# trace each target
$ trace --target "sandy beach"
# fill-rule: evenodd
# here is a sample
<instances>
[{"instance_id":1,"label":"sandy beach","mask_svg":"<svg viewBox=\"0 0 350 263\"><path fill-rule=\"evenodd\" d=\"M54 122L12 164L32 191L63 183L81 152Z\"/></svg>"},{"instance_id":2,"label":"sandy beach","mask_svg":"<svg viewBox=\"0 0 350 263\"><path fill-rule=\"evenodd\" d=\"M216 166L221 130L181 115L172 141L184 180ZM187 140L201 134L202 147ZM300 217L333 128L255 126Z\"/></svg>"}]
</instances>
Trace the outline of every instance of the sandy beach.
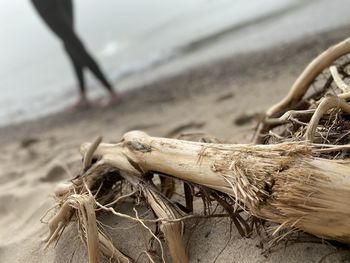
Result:
<instances>
[{"instance_id":1,"label":"sandy beach","mask_svg":"<svg viewBox=\"0 0 350 263\"><path fill-rule=\"evenodd\" d=\"M253 136L257 121L266 108L284 96L296 78L312 58L331 45L347 37L349 27L343 27L332 31L306 37L285 45L254 53L238 55L196 67L190 70L140 86L124 94L123 103L111 109L94 108L78 113L59 113L36 120L0 128L0 142L2 146L0 156L0 262L88 262L85 246L78 237L76 227L72 226L63 233L58 242L51 245L45 250L41 240L47 233L47 225L40 222L40 218L55 204L51 194L55 185L60 181L72 178L81 165L81 157L78 150L81 143L92 140L100 134L105 142L117 142L125 132L132 130L142 130L153 136L176 137L183 133L204 132L216 137L226 143L249 143ZM266 246L262 245L262 239L256 233L250 238L242 238L233 226L231 234L229 220L220 218L188 223L185 234L185 240L191 262L322 262L343 262L350 259L350 254L339 251L332 245L324 243L301 242L285 246L283 242L276 251L266 253ZM130 223L119 218L105 215L100 220L116 228L110 231L113 239L121 249L136 259L144 247L140 226L127 227ZM140 261L147 262L142 255ZM121 210L128 210L127 204Z\"/></svg>"}]
</instances>

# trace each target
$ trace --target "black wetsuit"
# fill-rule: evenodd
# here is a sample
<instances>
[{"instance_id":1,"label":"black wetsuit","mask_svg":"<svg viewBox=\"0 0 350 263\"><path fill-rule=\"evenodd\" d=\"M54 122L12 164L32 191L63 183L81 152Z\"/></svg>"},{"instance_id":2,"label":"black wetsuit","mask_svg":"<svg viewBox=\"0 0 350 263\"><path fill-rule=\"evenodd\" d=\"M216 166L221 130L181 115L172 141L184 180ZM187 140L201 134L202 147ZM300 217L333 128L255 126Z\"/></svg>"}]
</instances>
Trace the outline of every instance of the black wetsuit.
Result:
<instances>
[{"instance_id":1,"label":"black wetsuit","mask_svg":"<svg viewBox=\"0 0 350 263\"><path fill-rule=\"evenodd\" d=\"M52 31L61 39L74 67L79 83L80 90L83 95L85 92L85 83L83 73L83 68L88 68L99 79L106 89L112 91L111 85L102 72L99 66L88 52L74 30L74 14L72 0L31 0L34 6L42 18Z\"/></svg>"}]
</instances>

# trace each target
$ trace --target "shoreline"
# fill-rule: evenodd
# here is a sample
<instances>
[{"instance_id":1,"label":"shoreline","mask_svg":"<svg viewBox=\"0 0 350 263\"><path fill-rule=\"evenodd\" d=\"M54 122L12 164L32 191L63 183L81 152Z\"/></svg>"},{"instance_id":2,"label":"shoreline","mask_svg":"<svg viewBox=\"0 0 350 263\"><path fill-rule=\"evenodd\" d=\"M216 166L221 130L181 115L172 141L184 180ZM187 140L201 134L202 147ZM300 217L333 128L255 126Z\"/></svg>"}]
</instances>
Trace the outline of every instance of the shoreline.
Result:
<instances>
[{"instance_id":1,"label":"shoreline","mask_svg":"<svg viewBox=\"0 0 350 263\"><path fill-rule=\"evenodd\" d=\"M165 103L190 99L198 94L202 95L224 89L223 86L227 86L231 83L244 85L254 74L254 78L271 78L286 71L297 76L314 57L331 45L345 38L348 26L344 26L337 29L306 37L281 46L277 46L261 51L245 54L234 55L223 59L215 60L207 64L194 67L186 71L178 72L169 76L164 77L160 76L154 80L143 85L139 85L132 87L129 91L123 92L124 101L119 105L113 108L103 109L96 107L87 110L69 113L64 111L51 114L31 120L27 120L14 124L5 125L0 127L0 143L4 143L12 138L20 139L24 136L34 136L38 134L43 130L47 131L63 125L67 125L89 118L89 115L96 117L108 116L116 114L124 115L131 111L133 112L142 111L142 107L148 107L155 103ZM289 87L280 87L288 90ZM138 78L136 74L133 78ZM116 87L119 83L115 83Z\"/></svg>"}]
</instances>

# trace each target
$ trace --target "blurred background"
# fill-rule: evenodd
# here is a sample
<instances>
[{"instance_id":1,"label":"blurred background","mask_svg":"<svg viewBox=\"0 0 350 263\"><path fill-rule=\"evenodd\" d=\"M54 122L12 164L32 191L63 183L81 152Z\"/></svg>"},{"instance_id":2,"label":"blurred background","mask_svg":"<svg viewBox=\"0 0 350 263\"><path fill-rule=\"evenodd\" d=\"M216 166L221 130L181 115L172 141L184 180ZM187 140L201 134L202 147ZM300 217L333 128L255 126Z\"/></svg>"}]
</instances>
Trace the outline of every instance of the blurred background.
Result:
<instances>
[{"instance_id":1,"label":"blurred background","mask_svg":"<svg viewBox=\"0 0 350 263\"><path fill-rule=\"evenodd\" d=\"M291 41L308 34L313 34L349 23L350 2L345 0L336 0L332 1L322 0L305 1L299 0L271 0L259 1L229 0L180 0L176 1L166 0L106 0L102 1L90 0L75 0L75 21L77 31L90 51L96 58L109 77L115 83L118 90L123 91L134 88L145 82L206 62L237 53L248 52ZM76 81L70 64L59 41L44 24L34 10L29 0L0 1L0 34L1 38L0 61L0 126L33 118L61 110L72 103L77 94ZM103 90L99 88L90 88L98 85L93 78L88 78L89 96L95 98L100 96Z\"/></svg>"},{"instance_id":2,"label":"blurred background","mask_svg":"<svg viewBox=\"0 0 350 263\"><path fill-rule=\"evenodd\" d=\"M65 111L77 100L79 91L73 68L61 42L43 22L29 0L0 0L0 244L0 262L52 263L88 262L86 249L74 225L64 231L57 242L44 251L42 238L48 234L48 226L39 222L42 216L54 206L53 193L57 183L74 178L82 169L82 157L78 151L82 142L91 142L99 135L103 136L103 142L118 142L127 131L141 130L153 136L186 139L186 134L217 138L224 143L251 143L258 123L266 110L285 96L296 79L310 61L329 47L350 36L350 0L132 0L73 0L76 32L123 98L120 104L105 108L97 104L108 97L107 92L91 73L86 69L88 98L95 103L92 107L73 112ZM192 262L306 262L348 262L338 258L334 246L325 242L299 243L281 242L283 248L265 257L269 249L255 233L250 239L242 238L227 218L213 218L208 221L196 221L194 229L188 229L186 242ZM105 228L121 250L135 259L141 257L148 263L145 251L153 252L152 243L144 241L143 231L136 224L130 228L129 221L120 224L119 218L103 213L101 224L112 226ZM35 0L47 5L49 0ZM199 212L203 205L197 203ZM61 4L64 0L56 0Z\"/></svg>"}]
</instances>

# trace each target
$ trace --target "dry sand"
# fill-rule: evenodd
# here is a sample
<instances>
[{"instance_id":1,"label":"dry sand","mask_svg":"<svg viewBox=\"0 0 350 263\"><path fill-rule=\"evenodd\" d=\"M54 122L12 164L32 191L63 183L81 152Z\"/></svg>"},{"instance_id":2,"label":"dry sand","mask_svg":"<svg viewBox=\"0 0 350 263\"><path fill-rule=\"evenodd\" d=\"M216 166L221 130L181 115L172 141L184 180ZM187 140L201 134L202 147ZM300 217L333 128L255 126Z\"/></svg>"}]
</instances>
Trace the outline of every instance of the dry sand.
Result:
<instances>
[{"instance_id":1,"label":"dry sand","mask_svg":"<svg viewBox=\"0 0 350 263\"><path fill-rule=\"evenodd\" d=\"M61 113L38 120L1 128L0 133L1 150L0 159L0 262L88 262L84 246L77 235L75 227L69 227L63 234L58 242L44 251L40 240L47 232L47 225L40 223L40 218L54 203L50 195L55 184L61 180L68 179L79 169L81 160L78 150L80 144L85 141L91 141L98 135L103 135L105 141L118 141L126 131L136 129L143 130L154 136L168 136L175 137L182 133L204 131L226 142L249 142L252 137L257 118L268 106L277 101L286 93L297 76L311 59L331 44L347 37L348 28L341 28L334 31L306 38L290 44L254 54L242 55L211 63L166 79L162 79L126 94L124 102L116 108L105 110L95 109L73 114ZM337 252L336 248L328 244L300 243L281 248L267 255L262 254L267 246L261 247L261 238L254 234L252 238L241 238L234 227L230 236L230 225L227 219L212 219L207 221L189 222L186 234L186 242L191 262L232 262L317 262L330 253L323 262L339 262L350 258L349 253ZM114 240L122 250L135 257L144 249L141 226L125 229L128 223L118 218L105 215L100 219L118 229L113 232ZM128 205L118 208L123 211L128 209Z\"/></svg>"}]
</instances>

